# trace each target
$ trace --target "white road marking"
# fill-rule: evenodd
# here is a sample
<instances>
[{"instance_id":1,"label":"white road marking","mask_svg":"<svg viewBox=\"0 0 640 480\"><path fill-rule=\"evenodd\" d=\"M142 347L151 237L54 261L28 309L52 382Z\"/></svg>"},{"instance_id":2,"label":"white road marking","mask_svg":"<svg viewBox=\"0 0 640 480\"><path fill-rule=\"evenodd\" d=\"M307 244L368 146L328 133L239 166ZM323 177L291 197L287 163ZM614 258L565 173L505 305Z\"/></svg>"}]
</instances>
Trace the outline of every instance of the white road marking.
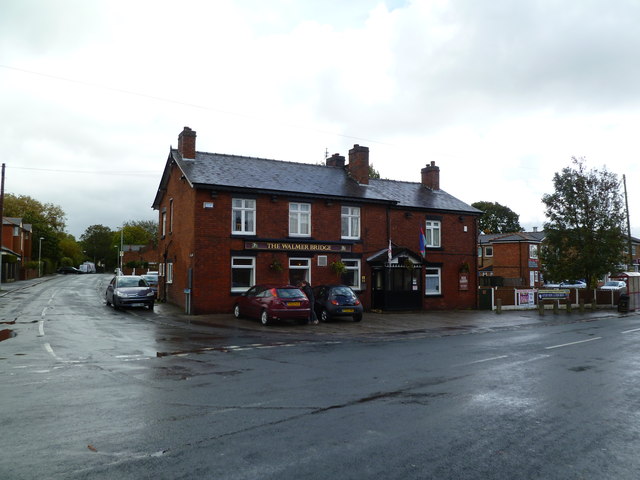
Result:
<instances>
[{"instance_id":1,"label":"white road marking","mask_svg":"<svg viewBox=\"0 0 640 480\"><path fill-rule=\"evenodd\" d=\"M44 320L40 320L39 323L39 334L40 336L44 336L45 335L44 328Z\"/></svg>"},{"instance_id":2,"label":"white road marking","mask_svg":"<svg viewBox=\"0 0 640 480\"><path fill-rule=\"evenodd\" d=\"M625 333L630 333L640 331L640 328L635 328L637 329L634 329L623 331L620 333L627 334Z\"/></svg>"},{"instance_id":3,"label":"white road marking","mask_svg":"<svg viewBox=\"0 0 640 480\"><path fill-rule=\"evenodd\" d=\"M602 339L602 337L595 337L593 338L580 341L572 342L564 344L545 347L546 350L552 349L575 345L584 343L597 340Z\"/></svg>"},{"instance_id":4,"label":"white road marking","mask_svg":"<svg viewBox=\"0 0 640 480\"><path fill-rule=\"evenodd\" d=\"M500 356L492 357L467 363L466 365L470 365L475 364L487 362L501 359L508 358L508 355L502 355Z\"/></svg>"}]
</instances>

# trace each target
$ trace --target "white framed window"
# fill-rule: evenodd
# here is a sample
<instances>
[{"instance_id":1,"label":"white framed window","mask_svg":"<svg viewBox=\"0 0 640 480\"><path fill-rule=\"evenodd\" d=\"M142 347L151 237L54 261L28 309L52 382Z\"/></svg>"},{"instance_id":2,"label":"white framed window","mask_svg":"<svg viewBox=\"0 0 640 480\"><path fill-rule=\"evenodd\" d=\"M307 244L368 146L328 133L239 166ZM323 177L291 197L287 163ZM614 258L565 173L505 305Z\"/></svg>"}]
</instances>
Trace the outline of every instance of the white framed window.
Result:
<instances>
[{"instance_id":1,"label":"white framed window","mask_svg":"<svg viewBox=\"0 0 640 480\"><path fill-rule=\"evenodd\" d=\"M170 199L169 206L169 233L172 233L173 231L174 210L174 203L173 199Z\"/></svg>"},{"instance_id":2,"label":"white framed window","mask_svg":"<svg viewBox=\"0 0 640 480\"><path fill-rule=\"evenodd\" d=\"M232 257L231 260L232 280L231 289L232 292L243 292L245 291L255 284L255 257Z\"/></svg>"},{"instance_id":3,"label":"white framed window","mask_svg":"<svg viewBox=\"0 0 640 480\"><path fill-rule=\"evenodd\" d=\"M425 225L425 247L441 247L441 222L434 220L426 220Z\"/></svg>"},{"instance_id":4,"label":"white framed window","mask_svg":"<svg viewBox=\"0 0 640 480\"><path fill-rule=\"evenodd\" d=\"M166 208L164 208L161 214L161 236L164 237L166 236L167 222L167 215Z\"/></svg>"},{"instance_id":5,"label":"white framed window","mask_svg":"<svg viewBox=\"0 0 640 480\"><path fill-rule=\"evenodd\" d=\"M538 246L536 245L529 245L529 258L533 259L537 259L538 257Z\"/></svg>"},{"instance_id":6,"label":"white framed window","mask_svg":"<svg viewBox=\"0 0 640 480\"><path fill-rule=\"evenodd\" d=\"M425 295L438 295L442 294L441 287L441 268L426 268L425 279Z\"/></svg>"},{"instance_id":7,"label":"white framed window","mask_svg":"<svg viewBox=\"0 0 640 480\"><path fill-rule=\"evenodd\" d=\"M168 284L172 284L173 282L173 264L174 263L170 262L166 264L166 283Z\"/></svg>"},{"instance_id":8,"label":"white framed window","mask_svg":"<svg viewBox=\"0 0 640 480\"><path fill-rule=\"evenodd\" d=\"M297 203L293 202L289 204L289 234L292 236L311 236L311 204L305 203Z\"/></svg>"},{"instance_id":9,"label":"white framed window","mask_svg":"<svg viewBox=\"0 0 640 480\"><path fill-rule=\"evenodd\" d=\"M300 280L305 280L311 284L311 259L307 258L289 258L289 281L291 285L297 285Z\"/></svg>"},{"instance_id":10,"label":"white framed window","mask_svg":"<svg viewBox=\"0 0 640 480\"><path fill-rule=\"evenodd\" d=\"M361 288L360 282L361 276L360 259L342 259L342 261L345 265L346 271L341 277L342 282L347 285L351 287L355 290L360 290Z\"/></svg>"},{"instance_id":11,"label":"white framed window","mask_svg":"<svg viewBox=\"0 0 640 480\"><path fill-rule=\"evenodd\" d=\"M159 277L164 277L165 275L165 265L164 263L160 263L158 266L158 273Z\"/></svg>"},{"instance_id":12,"label":"white framed window","mask_svg":"<svg viewBox=\"0 0 640 480\"><path fill-rule=\"evenodd\" d=\"M256 224L255 220L256 216L256 201L252 199L232 198L232 233L237 234L256 234Z\"/></svg>"},{"instance_id":13,"label":"white framed window","mask_svg":"<svg viewBox=\"0 0 640 480\"><path fill-rule=\"evenodd\" d=\"M485 249L485 257L493 257L493 247L491 246L486 246Z\"/></svg>"},{"instance_id":14,"label":"white framed window","mask_svg":"<svg viewBox=\"0 0 640 480\"><path fill-rule=\"evenodd\" d=\"M360 207L341 206L341 237L345 239L360 239Z\"/></svg>"}]
</instances>

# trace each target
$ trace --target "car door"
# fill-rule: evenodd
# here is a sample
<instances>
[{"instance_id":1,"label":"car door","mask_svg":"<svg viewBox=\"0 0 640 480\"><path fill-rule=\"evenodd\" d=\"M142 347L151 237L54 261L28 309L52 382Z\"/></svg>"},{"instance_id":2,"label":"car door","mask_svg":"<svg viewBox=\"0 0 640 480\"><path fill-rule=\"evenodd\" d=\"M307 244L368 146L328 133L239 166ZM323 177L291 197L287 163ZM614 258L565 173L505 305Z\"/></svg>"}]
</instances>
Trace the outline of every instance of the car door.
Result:
<instances>
[{"instance_id":1,"label":"car door","mask_svg":"<svg viewBox=\"0 0 640 480\"><path fill-rule=\"evenodd\" d=\"M109 284L106 291L106 301L112 303L113 303L113 297L115 286L116 278L114 277Z\"/></svg>"},{"instance_id":2,"label":"car door","mask_svg":"<svg viewBox=\"0 0 640 480\"><path fill-rule=\"evenodd\" d=\"M248 316L257 317L261 309L258 296L265 289L261 287L254 286L246 292L245 297L245 305L244 312L242 312Z\"/></svg>"}]
</instances>

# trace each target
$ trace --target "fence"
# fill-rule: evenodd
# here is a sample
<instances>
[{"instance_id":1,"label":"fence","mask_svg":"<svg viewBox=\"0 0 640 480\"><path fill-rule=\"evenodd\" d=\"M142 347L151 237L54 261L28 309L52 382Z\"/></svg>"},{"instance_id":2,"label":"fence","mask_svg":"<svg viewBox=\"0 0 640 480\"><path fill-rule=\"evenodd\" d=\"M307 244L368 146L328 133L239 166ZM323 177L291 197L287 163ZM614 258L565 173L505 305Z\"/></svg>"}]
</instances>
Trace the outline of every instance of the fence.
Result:
<instances>
[{"instance_id":1,"label":"fence","mask_svg":"<svg viewBox=\"0 0 640 480\"><path fill-rule=\"evenodd\" d=\"M480 287L481 295L491 295L491 301L480 301L481 309L483 304L489 306L495 311L498 300L501 302L501 308L506 310L513 309L536 309L540 301L538 298L538 289L508 288L510 287ZM571 306L578 306L581 304L593 304L595 299L595 304L600 308L616 308L621 294L625 293L625 289L617 290L577 289L564 289L569 291L567 300L547 299L542 300L546 308L553 308L553 304L566 308L566 304L570 302ZM545 289L545 291L554 291ZM563 290L554 290L558 292Z\"/></svg>"}]
</instances>

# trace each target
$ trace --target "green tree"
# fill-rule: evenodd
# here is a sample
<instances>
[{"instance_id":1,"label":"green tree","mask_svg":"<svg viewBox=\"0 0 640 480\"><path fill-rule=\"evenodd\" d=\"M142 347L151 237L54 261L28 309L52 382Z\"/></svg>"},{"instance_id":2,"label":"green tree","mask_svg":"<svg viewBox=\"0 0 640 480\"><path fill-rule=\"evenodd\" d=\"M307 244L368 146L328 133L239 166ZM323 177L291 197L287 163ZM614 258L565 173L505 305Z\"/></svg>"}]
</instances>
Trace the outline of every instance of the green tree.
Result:
<instances>
[{"instance_id":1,"label":"green tree","mask_svg":"<svg viewBox=\"0 0 640 480\"><path fill-rule=\"evenodd\" d=\"M122 242L126 245L148 245L153 242L157 237L157 226L154 222L153 227L142 222L126 222L123 227L113 233L113 244L119 246L121 241L121 230L122 232Z\"/></svg>"},{"instance_id":2,"label":"green tree","mask_svg":"<svg viewBox=\"0 0 640 480\"><path fill-rule=\"evenodd\" d=\"M381 177L380 173L374 168L373 164L370 164L369 167L369 178L372 179L380 179Z\"/></svg>"},{"instance_id":3,"label":"green tree","mask_svg":"<svg viewBox=\"0 0 640 480\"><path fill-rule=\"evenodd\" d=\"M617 270L623 261L623 252L625 244L624 227L625 217L619 179L616 175L604 169L586 170L584 158L572 157L572 165L555 174L553 180L555 193L543 195L542 201L545 205L545 214L548 220L545 224L545 241L541 254L545 272L548 277L558 280L566 279L571 280L584 279L590 289L603 275Z\"/></svg>"},{"instance_id":4,"label":"green tree","mask_svg":"<svg viewBox=\"0 0 640 480\"><path fill-rule=\"evenodd\" d=\"M71 265L78 267L81 264L85 257L83 253L82 245L78 243L73 235L62 233L58 235L59 239L59 247L61 252L62 258L59 263L62 263L62 259L67 258L71 260Z\"/></svg>"},{"instance_id":5,"label":"green tree","mask_svg":"<svg viewBox=\"0 0 640 480\"><path fill-rule=\"evenodd\" d=\"M59 235L64 233L64 229L66 225L66 217L64 211L58 206L51 203L43 203L27 195L17 195L6 193L4 199L4 216L22 218L24 223L32 225L32 234L34 252L41 247L41 258L49 260L43 264L54 266L58 264L62 255L59 245L60 239ZM44 273L49 273L46 269Z\"/></svg>"},{"instance_id":6,"label":"green tree","mask_svg":"<svg viewBox=\"0 0 640 480\"><path fill-rule=\"evenodd\" d=\"M92 225L86 229L80 238L81 244L84 251L89 260L97 264L99 263L105 266L106 269L115 268L118 259L116 250L113 247L113 233L110 228L102 225Z\"/></svg>"},{"instance_id":7,"label":"green tree","mask_svg":"<svg viewBox=\"0 0 640 480\"><path fill-rule=\"evenodd\" d=\"M496 202L479 201L472 204L473 207L480 210L484 213L479 219L479 230L486 234L520 232L524 230L519 223L519 215L509 208Z\"/></svg>"},{"instance_id":8,"label":"green tree","mask_svg":"<svg viewBox=\"0 0 640 480\"><path fill-rule=\"evenodd\" d=\"M147 234L147 240L145 244L152 243L155 248L158 242L158 222L151 220L141 220L139 221L131 221L124 224L125 227L138 227L143 229Z\"/></svg>"}]
</instances>

